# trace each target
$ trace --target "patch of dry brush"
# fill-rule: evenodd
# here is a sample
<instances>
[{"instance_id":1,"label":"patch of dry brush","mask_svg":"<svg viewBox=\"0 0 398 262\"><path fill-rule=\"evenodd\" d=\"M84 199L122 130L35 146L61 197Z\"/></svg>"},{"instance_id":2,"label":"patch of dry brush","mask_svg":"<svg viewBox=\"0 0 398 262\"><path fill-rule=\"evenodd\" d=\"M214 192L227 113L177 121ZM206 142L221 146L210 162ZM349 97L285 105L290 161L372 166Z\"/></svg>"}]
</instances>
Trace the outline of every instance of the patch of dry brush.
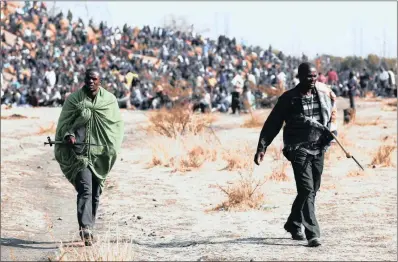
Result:
<instances>
[{"instance_id":1,"label":"patch of dry brush","mask_svg":"<svg viewBox=\"0 0 398 262\"><path fill-rule=\"evenodd\" d=\"M371 164L372 165L382 166L387 167L394 166L394 164L392 161L391 154L392 156L393 151L397 149L397 146L392 144L390 145L381 145L373 157Z\"/></svg>"},{"instance_id":2,"label":"patch of dry brush","mask_svg":"<svg viewBox=\"0 0 398 262\"><path fill-rule=\"evenodd\" d=\"M145 129L148 135L156 135L150 139L150 146L152 150L152 158L150 159L148 167L161 166L172 168L172 172L184 172L199 168L206 162L213 162L217 160L220 154L218 146L219 140L212 131L210 125L215 120L215 116L211 114L193 114L188 107L179 106L169 110L165 109L149 113L149 124Z\"/></svg>"},{"instance_id":3,"label":"patch of dry brush","mask_svg":"<svg viewBox=\"0 0 398 262\"><path fill-rule=\"evenodd\" d=\"M148 167L161 166L172 168L172 172L184 172L199 168L206 162L214 162L219 158L220 152L217 147L217 143L214 138L209 135L188 135L184 136L179 136L175 138L163 137L158 137L151 139L150 146L152 149L152 158L149 163Z\"/></svg>"},{"instance_id":4,"label":"patch of dry brush","mask_svg":"<svg viewBox=\"0 0 398 262\"><path fill-rule=\"evenodd\" d=\"M149 125L144 129L150 134L155 134L171 138L175 138L178 136L189 134L199 134L208 129L210 125L214 122L215 116L211 114L203 114L197 115L192 113L188 107L180 106L170 109L163 109L155 111L149 113Z\"/></svg>"},{"instance_id":5,"label":"patch of dry brush","mask_svg":"<svg viewBox=\"0 0 398 262\"><path fill-rule=\"evenodd\" d=\"M49 261L134 261L136 258L133 252L133 240L125 241L121 241L118 239L115 241L109 241L109 239L103 238L105 239L100 239L90 247L79 246L75 245L63 246L59 247L59 251L57 256L53 258L49 258Z\"/></svg>"},{"instance_id":6,"label":"patch of dry brush","mask_svg":"<svg viewBox=\"0 0 398 262\"><path fill-rule=\"evenodd\" d=\"M264 195L261 191L262 186L266 183L266 179L255 179L252 172L245 176L240 171L240 179L236 181L233 185L226 188L218 185L218 188L226 195L227 199L219 205L212 210L217 211L223 210L227 211L242 211L250 209L259 209L264 199Z\"/></svg>"},{"instance_id":7,"label":"patch of dry brush","mask_svg":"<svg viewBox=\"0 0 398 262\"><path fill-rule=\"evenodd\" d=\"M245 144L244 146L237 149L233 148L234 149L226 149L223 153L223 157L221 158L227 162L227 166L223 169L230 171L243 170L245 170L252 165L253 161L253 155L254 157L253 151L249 145Z\"/></svg>"},{"instance_id":8,"label":"patch of dry brush","mask_svg":"<svg viewBox=\"0 0 398 262\"><path fill-rule=\"evenodd\" d=\"M288 166L289 165L287 161L281 160L282 161L277 161L279 162L277 166L273 169L272 173L269 177L270 180L281 182L284 181L290 181L290 179L288 175L287 174L286 170Z\"/></svg>"}]
</instances>

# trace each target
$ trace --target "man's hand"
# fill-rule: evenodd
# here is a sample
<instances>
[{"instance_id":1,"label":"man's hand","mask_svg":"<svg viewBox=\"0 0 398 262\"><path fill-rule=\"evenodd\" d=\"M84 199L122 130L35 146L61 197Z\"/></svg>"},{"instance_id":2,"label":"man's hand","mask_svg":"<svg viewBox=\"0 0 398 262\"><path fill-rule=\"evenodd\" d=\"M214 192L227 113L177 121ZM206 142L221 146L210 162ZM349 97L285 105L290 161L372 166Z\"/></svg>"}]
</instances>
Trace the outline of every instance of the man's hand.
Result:
<instances>
[{"instance_id":1,"label":"man's hand","mask_svg":"<svg viewBox=\"0 0 398 262\"><path fill-rule=\"evenodd\" d=\"M70 135L66 137L65 140L70 144L75 144L76 142L76 138L73 136Z\"/></svg>"},{"instance_id":2,"label":"man's hand","mask_svg":"<svg viewBox=\"0 0 398 262\"><path fill-rule=\"evenodd\" d=\"M264 158L265 152L257 152L254 157L254 161L256 165L260 165L261 161L262 162Z\"/></svg>"}]
</instances>

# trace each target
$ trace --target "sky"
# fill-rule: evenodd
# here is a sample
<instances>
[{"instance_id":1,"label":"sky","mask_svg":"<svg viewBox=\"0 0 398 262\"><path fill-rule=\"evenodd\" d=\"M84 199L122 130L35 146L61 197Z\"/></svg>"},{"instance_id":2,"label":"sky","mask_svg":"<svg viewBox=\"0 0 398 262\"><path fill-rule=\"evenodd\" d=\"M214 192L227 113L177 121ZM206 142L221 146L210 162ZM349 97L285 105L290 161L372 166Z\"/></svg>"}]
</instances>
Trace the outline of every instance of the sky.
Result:
<instances>
[{"instance_id":1,"label":"sky","mask_svg":"<svg viewBox=\"0 0 398 262\"><path fill-rule=\"evenodd\" d=\"M81 1L77 2L67 1L53 1L47 2L49 9L55 5L56 9L66 12L71 8L74 18L80 17L85 21L92 17L95 22L106 21L109 26L122 26L126 23L132 26L163 26L166 19L172 16L184 18L188 23L195 26L196 31L207 37L214 38L221 34L236 38L238 42L243 41L249 45L257 45L267 48L270 44L274 48L282 51L287 55L300 55L304 53L311 58L317 54L328 54L338 56L366 56L370 53L376 54L380 56L397 57L397 2L343 2L339 1L331 2L261 2L257 1L249 2L224 2L208 1L160 2L150 1L146 2L130 1Z\"/></svg>"}]
</instances>

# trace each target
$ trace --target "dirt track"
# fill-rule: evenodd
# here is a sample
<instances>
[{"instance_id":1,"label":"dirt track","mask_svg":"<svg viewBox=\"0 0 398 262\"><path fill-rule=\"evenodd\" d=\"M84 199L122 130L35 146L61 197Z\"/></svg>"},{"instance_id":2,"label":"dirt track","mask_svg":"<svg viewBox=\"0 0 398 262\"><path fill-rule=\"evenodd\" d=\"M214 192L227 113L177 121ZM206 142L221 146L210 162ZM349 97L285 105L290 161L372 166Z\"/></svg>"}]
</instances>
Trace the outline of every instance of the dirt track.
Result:
<instances>
[{"instance_id":1,"label":"dirt track","mask_svg":"<svg viewBox=\"0 0 398 262\"><path fill-rule=\"evenodd\" d=\"M108 187L102 196L97 227L99 236L111 229L111 239L134 239L133 249L137 260L266 260L397 260L397 180L396 167L383 167L369 168L364 176L350 177L346 173L357 168L352 160L343 158L338 163L328 163L324 172L321 189L317 197L317 213L321 228L323 247L309 250L305 241L293 241L282 228L295 196L295 186L290 165L288 170L291 180L286 182L267 182L263 188L265 199L263 209L243 212L205 212L225 200L223 193L212 185L223 185L238 178L237 172L220 171L224 163L208 164L200 170L182 174L171 174L167 168L147 169L144 160L151 155L143 133L137 128L147 120L143 113L122 111L126 122L126 135L122 153L109 177ZM19 114L35 118L16 120L1 120L1 260L45 260L56 252L61 240L66 246L77 241L76 195L72 187L62 175L50 147L42 147L48 134L36 134L42 126L50 126L52 121L56 122L60 109L2 109L2 115ZM347 134L351 139L348 149L367 167L382 138L388 136L396 140L396 111L381 111L382 103L358 102L357 118L369 120L380 116L380 124L375 126L351 127ZM239 128L243 117L220 115L214 127L236 124L236 128L220 129L216 132L223 145L238 145L246 141L255 148L260 130ZM268 154L263 164L255 169L255 175L260 176L269 173L273 162ZM274 140L274 145L281 143L281 134ZM341 106L347 102L339 101ZM396 164L396 152L393 157Z\"/></svg>"}]
</instances>

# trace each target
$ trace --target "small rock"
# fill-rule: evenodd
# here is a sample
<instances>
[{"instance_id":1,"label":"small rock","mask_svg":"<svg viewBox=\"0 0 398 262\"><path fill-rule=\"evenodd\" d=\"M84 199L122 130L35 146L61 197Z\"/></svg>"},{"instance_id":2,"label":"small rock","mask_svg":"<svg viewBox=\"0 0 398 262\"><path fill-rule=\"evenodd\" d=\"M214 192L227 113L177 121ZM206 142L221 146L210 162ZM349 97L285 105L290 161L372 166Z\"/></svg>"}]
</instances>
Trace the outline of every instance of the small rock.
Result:
<instances>
[{"instance_id":1,"label":"small rock","mask_svg":"<svg viewBox=\"0 0 398 262\"><path fill-rule=\"evenodd\" d=\"M43 167L41 166L37 166L38 169L43 169Z\"/></svg>"},{"instance_id":2,"label":"small rock","mask_svg":"<svg viewBox=\"0 0 398 262\"><path fill-rule=\"evenodd\" d=\"M112 215L115 215L116 213L117 212L113 212Z\"/></svg>"},{"instance_id":3,"label":"small rock","mask_svg":"<svg viewBox=\"0 0 398 262\"><path fill-rule=\"evenodd\" d=\"M125 225L128 225L127 221L125 221Z\"/></svg>"},{"instance_id":4,"label":"small rock","mask_svg":"<svg viewBox=\"0 0 398 262\"><path fill-rule=\"evenodd\" d=\"M376 168L376 165L373 165L372 167L373 169Z\"/></svg>"},{"instance_id":5,"label":"small rock","mask_svg":"<svg viewBox=\"0 0 398 262\"><path fill-rule=\"evenodd\" d=\"M63 220L62 217L60 217L56 220Z\"/></svg>"},{"instance_id":6,"label":"small rock","mask_svg":"<svg viewBox=\"0 0 398 262\"><path fill-rule=\"evenodd\" d=\"M137 216L138 221L139 220L143 218L141 216Z\"/></svg>"},{"instance_id":7,"label":"small rock","mask_svg":"<svg viewBox=\"0 0 398 262\"><path fill-rule=\"evenodd\" d=\"M123 159L122 157L120 161L123 161Z\"/></svg>"},{"instance_id":8,"label":"small rock","mask_svg":"<svg viewBox=\"0 0 398 262\"><path fill-rule=\"evenodd\" d=\"M152 199L152 201L156 202L157 200L156 199Z\"/></svg>"},{"instance_id":9,"label":"small rock","mask_svg":"<svg viewBox=\"0 0 398 262\"><path fill-rule=\"evenodd\" d=\"M253 262L255 260L251 259L250 258L250 262Z\"/></svg>"},{"instance_id":10,"label":"small rock","mask_svg":"<svg viewBox=\"0 0 398 262\"><path fill-rule=\"evenodd\" d=\"M26 226L28 226L27 223Z\"/></svg>"},{"instance_id":11,"label":"small rock","mask_svg":"<svg viewBox=\"0 0 398 262\"><path fill-rule=\"evenodd\" d=\"M166 237L162 236L160 238L162 239Z\"/></svg>"},{"instance_id":12,"label":"small rock","mask_svg":"<svg viewBox=\"0 0 398 262\"><path fill-rule=\"evenodd\" d=\"M154 207L157 207L157 205L154 205Z\"/></svg>"}]
</instances>

